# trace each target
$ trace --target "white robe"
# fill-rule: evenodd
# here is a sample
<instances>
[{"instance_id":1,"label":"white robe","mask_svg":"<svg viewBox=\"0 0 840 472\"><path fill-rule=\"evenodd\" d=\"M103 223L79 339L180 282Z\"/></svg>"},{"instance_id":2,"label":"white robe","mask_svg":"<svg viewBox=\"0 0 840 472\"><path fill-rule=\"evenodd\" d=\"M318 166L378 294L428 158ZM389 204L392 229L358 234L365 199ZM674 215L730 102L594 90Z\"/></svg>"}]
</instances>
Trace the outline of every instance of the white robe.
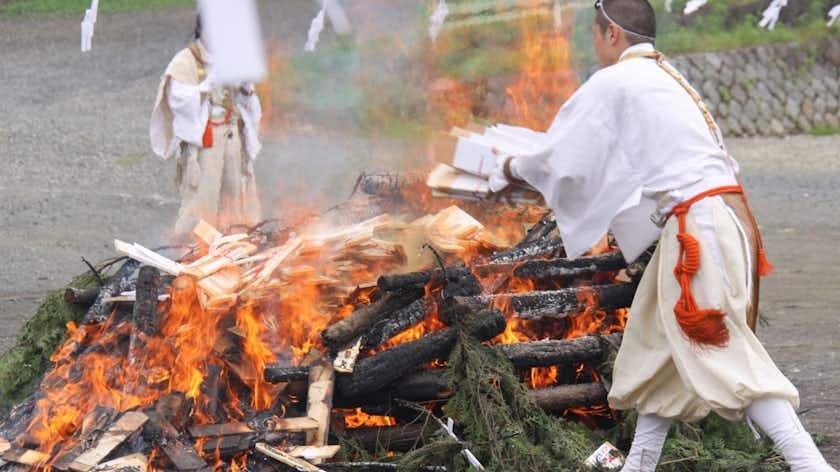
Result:
<instances>
[{"instance_id":1,"label":"white robe","mask_svg":"<svg viewBox=\"0 0 840 472\"><path fill-rule=\"evenodd\" d=\"M696 103L685 89L651 58L631 58L598 72L564 105L547 134L545 151L512 160L513 172L540 190L554 213L569 256L576 257L596 243L610 227L627 260L631 260L657 239L661 240L637 290L615 365L609 399L612 406L670 418L697 420L714 411L729 419L738 419L755 398L782 397L797 406L799 393L777 368L749 327L747 315L754 303L751 282L757 269L751 261L755 240L747 237L743 221L720 195L702 200L693 205L686 216L688 232L700 241L702 262L690 285L700 307L723 310L730 341L724 348L699 349L688 341L678 323L673 309L682 290L673 272L679 253L677 219L669 218L662 231L647 217L656 209L666 214L678 203L712 188L737 184L737 165L717 142ZM654 51L650 43L630 47L624 54Z\"/></svg>"},{"instance_id":2,"label":"white robe","mask_svg":"<svg viewBox=\"0 0 840 472\"><path fill-rule=\"evenodd\" d=\"M652 59L632 58L596 72L566 103L557 115L544 140L548 146L541 152L513 160L513 171L540 191L554 212L569 257L578 257L593 247L611 228L626 259L631 262L659 237L660 231L648 218L659 207L666 207L708 189L736 184L737 165L715 142L702 114L688 93ZM654 51L650 42L628 48L623 54Z\"/></svg>"},{"instance_id":3,"label":"white robe","mask_svg":"<svg viewBox=\"0 0 840 472\"><path fill-rule=\"evenodd\" d=\"M208 99L209 94L202 94L199 89L199 81L195 71L181 71L168 69L161 82L161 89L150 121L150 136L151 146L156 155L164 159L172 157L182 142L200 147L208 118L213 111ZM251 159L255 160L261 151L262 146L258 136L262 112L258 96L254 93L247 95L240 93L239 87L235 87L234 100L234 108L243 121L243 139L246 152ZM198 42L208 71L212 71L212 57ZM186 49L178 53L182 55L193 55ZM253 85L247 84L246 88L253 89ZM191 61L178 61L186 64Z\"/></svg>"}]
</instances>

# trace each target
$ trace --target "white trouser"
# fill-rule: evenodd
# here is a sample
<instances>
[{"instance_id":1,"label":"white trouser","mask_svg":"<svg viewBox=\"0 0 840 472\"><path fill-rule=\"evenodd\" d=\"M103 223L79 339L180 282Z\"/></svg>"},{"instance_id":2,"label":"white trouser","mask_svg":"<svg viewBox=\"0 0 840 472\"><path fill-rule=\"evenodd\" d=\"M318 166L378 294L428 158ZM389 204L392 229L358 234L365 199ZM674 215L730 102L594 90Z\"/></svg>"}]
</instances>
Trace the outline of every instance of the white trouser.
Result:
<instances>
[{"instance_id":1,"label":"white trouser","mask_svg":"<svg viewBox=\"0 0 840 472\"><path fill-rule=\"evenodd\" d=\"M746 411L747 416L771 439L784 456L792 472L838 472L825 461L810 435L803 427L789 401L778 398L762 398L753 401ZM652 415L640 415L637 424L632 446L621 472L654 472L670 427L671 420Z\"/></svg>"},{"instance_id":2,"label":"white trouser","mask_svg":"<svg viewBox=\"0 0 840 472\"><path fill-rule=\"evenodd\" d=\"M792 472L837 472L825 460L813 441L812 437L804 428L791 404L786 400L778 398L762 398L753 401L746 411L747 415L774 443L784 456Z\"/></svg>"},{"instance_id":3,"label":"white trouser","mask_svg":"<svg viewBox=\"0 0 840 472\"><path fill-rule=\"evenodd\" d=\"M639 415L631 448L621 472L654 472L659 459L672 421L655 415Z\"/></svg>"}]
</instances>

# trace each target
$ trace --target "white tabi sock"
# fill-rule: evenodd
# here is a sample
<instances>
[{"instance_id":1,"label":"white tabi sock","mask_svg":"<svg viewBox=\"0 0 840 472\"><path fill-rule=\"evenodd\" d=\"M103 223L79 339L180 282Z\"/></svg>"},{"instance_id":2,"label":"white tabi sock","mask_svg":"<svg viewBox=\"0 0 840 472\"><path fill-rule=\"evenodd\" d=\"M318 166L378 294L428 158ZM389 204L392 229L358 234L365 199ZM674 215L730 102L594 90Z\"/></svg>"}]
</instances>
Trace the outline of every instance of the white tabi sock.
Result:
<instances>
[{"instance_id":1,"label":"white tabi sock","mask_svg":"<svg viewBox=\"0 0 840 472\"><path fill-rule=\"evenodd\" d=\"M637 422L635 433L630 452L627 457L622 472L654 472L660 457L672 420L653 415L639 415Z\"/></svg>"},{"instance_id":2,"label":"white tabi sock","mask_svg":"<svg viewBox=\"0 0 840 472\"><path fill-rule=\"evenodd\" d=\"M789 401L779 398L762 398L753 401L746 411L747 416L767 434L781 451L793 472L837 472L825 460L813 441L812 437L803 427L794 409Z\"/></svg>"}]
</instances>

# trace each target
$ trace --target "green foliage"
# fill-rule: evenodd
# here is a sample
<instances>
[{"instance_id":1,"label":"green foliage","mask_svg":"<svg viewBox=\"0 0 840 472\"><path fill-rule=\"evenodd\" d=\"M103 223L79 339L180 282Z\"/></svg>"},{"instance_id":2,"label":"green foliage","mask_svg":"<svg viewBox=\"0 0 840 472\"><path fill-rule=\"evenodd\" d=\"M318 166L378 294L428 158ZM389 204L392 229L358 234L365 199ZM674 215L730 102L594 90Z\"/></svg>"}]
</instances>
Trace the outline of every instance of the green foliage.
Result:
<instances>
[{"instance_id":1,"label":"green foliage","mask_svg":"<svg viewBox=\"0 0 840 472\"><path fill-rule=\"evenodd\" d=\"M754 14L747 14L739 19L728 18L730 8L754 2L742 0L711 0L708 7L686 18L682 13L686 1L674 1L673 12L669 15L664 9L664 0L654 2L657 11L658 27L657 47L664 52L671 54L700 51L711 51L731 49L782 42L802 42L832 36L832 30L826 27L822 2L818 0L809 0L803 14L799 16L793 24L778 23L774 30L768 31L758 26L758 17Z\"/></svg>"},{"instance_id":2,"label":"green foliage","mask_svg":"<svg viewBox=\"0 0 840 472\"><path fill-rule=\"evenodd\" d=\"M463 334L450 356L447 375L458 391L449 401L445 409L459 428L458 434L488 471L494 471L579 470L584 461L598 445L597 438L582 425L549 416L534 404L507 359ZM425 465L445 465L451 470L467 470L467 466L460 454L444 454L456 446L444 446L434 442L400 461L404 471L414 471Z\"/></svg>"},{"instance_id":3,"label":"green foliage","mask_svg":"<svg viewBox=\"0 0 840 472\"><path fill-rule=\"evenodd\" d=\"M83 318L86 309L66 303L64 299L64 288L48 294L38 309L34 317L25 324L14 347L0 357L0 413L5 412L11 406L27 397L31 392L34 385L50 364L49 360L54 351L65 340L66 324L71 321L77 322ZM94 286L95 280L91 274L85 274L74 279L68 286L79 288Z\"/></svg>"},{"instance_id":4,"label":"green foliage","mask_svg":"<svg viewBox=\"0 0 840 472\"><path fill-rule=\"evenodd\" d=\"M812 136L825 136L840 135L840 128L826 127L814 127L806 133Z\"/></svg>"},{"instance_id":5,"label":"green foliage","mask_svg":"<svg viewBox=\"0 0 840 472\"><path fill-rule=\"evenodd\" d=\"M90 5L90 0L22 0L0 5L0 13L25 14L35 13L40 14L46 13L63 14L82 14ZM140 10L191 4L193 0L109 0L100 3L100 11L105 12L113 11Z\"/></svg>"}]
</instances>

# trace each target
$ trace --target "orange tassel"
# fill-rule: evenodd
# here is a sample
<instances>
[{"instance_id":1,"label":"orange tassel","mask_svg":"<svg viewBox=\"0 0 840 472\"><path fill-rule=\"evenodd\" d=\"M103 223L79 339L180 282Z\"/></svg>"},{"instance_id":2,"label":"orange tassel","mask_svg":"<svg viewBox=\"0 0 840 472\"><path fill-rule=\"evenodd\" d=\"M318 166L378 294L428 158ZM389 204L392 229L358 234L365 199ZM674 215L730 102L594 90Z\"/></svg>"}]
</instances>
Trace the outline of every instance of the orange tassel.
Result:
<instances>
[{"instance_id":1,"label":"orange tassel","mask_svg":"<svg viewBox=\"0 0 840 472\"><path fill-rule=\"evenodd\" d=\"M202 139L202 146L205 148L211 148L213 145L213 139L212 124L210 120L208 120Z\"/></svg>"},{"instance_id":2,"label":"orange tassel","mask_svg":"<svg viewBox=\"0 0 840 472\"><path fill-rule=\"evenodd\" d=\"M762 245L758 251L758 273L760 277L768 276L775 268L773 264L767 259L765 251Z\"/></svg>"}]
</instances>

